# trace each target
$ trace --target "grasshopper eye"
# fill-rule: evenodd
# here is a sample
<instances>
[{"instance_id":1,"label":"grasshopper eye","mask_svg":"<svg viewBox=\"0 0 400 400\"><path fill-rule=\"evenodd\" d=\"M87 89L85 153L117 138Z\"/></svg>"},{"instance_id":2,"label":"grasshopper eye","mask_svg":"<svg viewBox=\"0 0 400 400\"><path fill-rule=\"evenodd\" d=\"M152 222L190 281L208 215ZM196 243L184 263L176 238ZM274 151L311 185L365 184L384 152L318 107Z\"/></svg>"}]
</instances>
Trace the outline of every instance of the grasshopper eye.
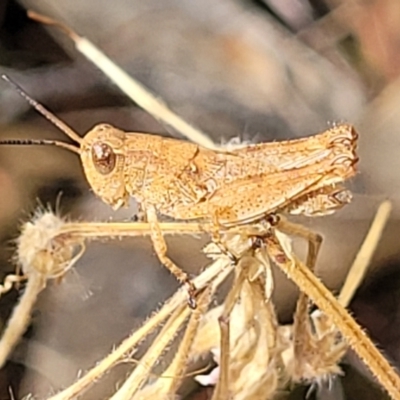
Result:
<instances>
[{"instance_id":1,"label":"grasshopper eye","mask_svg":"<svg viewBox=\"0 0 400 400\"><path fill-rule=\"evenodd\" d=\"M116 163L116 155L112 148L107 144L99 142L92 145L91 151L92 159L96 170L102 175L106 175L112 172L115 167Z\"/></svg>"}]
</instances>

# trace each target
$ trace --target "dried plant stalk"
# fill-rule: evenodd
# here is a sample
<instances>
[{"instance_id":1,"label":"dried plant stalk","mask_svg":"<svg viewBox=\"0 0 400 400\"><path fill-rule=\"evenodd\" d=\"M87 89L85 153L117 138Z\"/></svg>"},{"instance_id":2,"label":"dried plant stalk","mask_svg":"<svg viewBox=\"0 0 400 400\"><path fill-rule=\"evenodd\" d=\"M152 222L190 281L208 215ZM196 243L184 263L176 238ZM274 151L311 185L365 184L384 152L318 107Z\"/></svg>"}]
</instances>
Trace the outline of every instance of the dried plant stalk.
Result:
<instances>
[{"instance_id":1,"label":"dried plant stalk","mask_svg":"<svg viewBox=\"0 0 400 400\"><path fill-rule=\"evenodd\" d=\"M155 315L149 318L142 327L137 330L128 338L119 345L110 355L105 358L70 386L57 394L47 400L71 400L80 395L98 380L105 373L114 366L129 353L132 354L136 346L176 310L177 307L181 307L186 302L185 293L182 289L176 292ZM209 284L209 282L216 279L219 285L232 270L225 260L220 259L216 261L200 275L195 279L196 285L201 288Z\"/></svg>"},{"instance_id":2,"label":"dried plant stalk","mask_svg":"<svg viewBox=\"0 0 400 400\"><path fill-rule=\"evenodd\" d=\"M66 389L48 399L51 400L70 400L81 394L92 385L106 372L128 353L132 353L136 346L148 335L176 310L177 307L181 307L186 301L185 291L180 289L173 295L155 315L147 320L143 326L136 331L116 348L113 352L85 374L78 380ZM226 259L218 259L200 275L194 279L197 287L202 288L210 284L211 281L215 281L215 285L220 285L230 273L233 268Z\"/></svg>"},{"instance_id":3,"label":"dried plant stalk","mask_svg":"<svg viewBox=\"0 0 400 400\"><path fill-rule=\"evenodd\" d=\"M279 233L276 231L277 235L269 234L265 237L265 242L268 249L268 253L271 258L300 289L307 294L314 303L325 313L329 316L345 337L349 345L358 355L368 367L377 379L388 392L393 399L400 399L400 378L389 363L377 349L369 338L356 323L345 308L344 309L335 298L306 266L292 254L285 251L279 238Z\"/></svg>"},{"instance_id":4,"label":"dried plant stalk","mask_svg":"<svg viewBox=\"0 0 400 400\"><path fill-rule=\"evenodd\" d=\"M171 316L163 327L160 333L154 341L145 355L141 359L134 371L126 380L119 390L112 396L110 400L123 400L132 398L133 396L140 388L148 377L154 365L161 356L170 343L175 337L183 324L190 314L190 309L184 304L174 310Z\"/></svg>"},{"instance_id":5,"label":"dried plant stalk","mask_svg":"<svg viewBox=\"0 0 400 400\"><path fill-rule=\"evenodd\" d=\"M290 329L294 343L294 347L290 346L285 352L285 362L292 380L299 382L307 381L319 386L322 381L331 381L331 377L341 373L338 363L345 353L348 345L336 326L332 324L330 316L318 310L309 316L308 314L307 299L300 295L294 319L294 330ZM366 271L369 262L376 247L388 218L391 207L389 202L385 201L379 207L366 237L349 271L338 298L343 307L347 306Z\"/></svg>"},{"instance_id":6,"label":"dried plant stalk","mask_svg":"<svg viewBox=\"0 0 400 400\"><path fill-rule=\"evenodd\" d=\"M193 127L169 109L167 105L136 80L130 76L103 53L91 42L87 39L80 36L69 27L48 17L39 14L32 11L28 11L28 16L32 19L47 25L55 26L67 34L73 41L77 49L81 53L98 67L107 76L131 99L155 118L170 126L183 135L192 141L208 148L217 148L212 140L204 133L198 129Z\"/></svg>"},{"instance_id":7,"label":"dried plant stalk","mask_svg":"<svg viewBox=\"0 0 400 400\"><path fill-rule=\"evenodd\" d=\"M345 283L342 288L338 298L339 303L346 307L347 307L365 275L366 269L370 262L378 244L383 231L389 218L392 207L391 203L389 201L385 201L380 204L377 212L366 237L364 240L350 269Z\"/></svg>"},{"instance_id":8,"label":"dried plant stalk","mask_svg":"<svg viewBox=\"0 0 400 400\"><path fill-rule=\"evenodd\" d=\"M133 399L136 399L167 398L174 395L178 390L189 364L188 360L195 335L202 317L205 313L210 304L214 291L218 286L211 284L201 295L198 299L198 307L190 316L185 332L175 356L172 362L155 383L149 385L138 392ZM120 391L123 393L129 392L122 387L113 398L122 400L126 398L130 398L128 394L117 398ZM124 383L124 387L128 382L132 376ZM160 339L162 336L162 331L159 335ZM150 347L148 354L152 351ZM139 362L142 363L144 358Z\"/></svg>"}]
</instances>

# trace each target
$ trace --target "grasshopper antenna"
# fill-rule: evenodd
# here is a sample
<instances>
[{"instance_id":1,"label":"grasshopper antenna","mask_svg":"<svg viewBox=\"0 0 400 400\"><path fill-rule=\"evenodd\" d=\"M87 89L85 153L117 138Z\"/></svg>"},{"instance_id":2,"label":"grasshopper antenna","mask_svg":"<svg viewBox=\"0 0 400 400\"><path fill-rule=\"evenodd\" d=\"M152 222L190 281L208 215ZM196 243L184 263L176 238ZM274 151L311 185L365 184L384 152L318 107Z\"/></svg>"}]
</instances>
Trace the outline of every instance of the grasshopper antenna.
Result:
<instances>
[{"instance_id":1,"label":"grasshopper antenna","mask_svg":"<svg viewBox=\"0 0 400 400\"><path fill-rule=\"evenodd\" d=\"M19 94L38 112L75 142L81 144L83 139L76 133L66 124L47 109L42 105L28 95L19 85L6 75L2 74L1 77L2 79L14 87ZM35 145L43 144L51 144L70 149L74 148L73 152L78 152L78 149L74 146L68 146L68 144L63 142L47 140L41 140L37 141L33 140L29 144ZM10 144L18 144L17 141L11 141L15 143L7 143ZM19 144L28 144L27 141L22 141L25 142ZM3 140L1 143L6 144Z\"/></svg>"},{"instance_id":2,"label":"grasshopper antenna","mask_svg":"<svg viewBox=\"0 0 400 400\"><path fill-rule=\"evenodd\" d=\"M73 145L64 142L53 140L42 139L38 140L32 139L9 139L5 140L0 140L0 145L53 145L67 149L78 154L80 154L79 148Z\"/></svg>"}]
</instances>

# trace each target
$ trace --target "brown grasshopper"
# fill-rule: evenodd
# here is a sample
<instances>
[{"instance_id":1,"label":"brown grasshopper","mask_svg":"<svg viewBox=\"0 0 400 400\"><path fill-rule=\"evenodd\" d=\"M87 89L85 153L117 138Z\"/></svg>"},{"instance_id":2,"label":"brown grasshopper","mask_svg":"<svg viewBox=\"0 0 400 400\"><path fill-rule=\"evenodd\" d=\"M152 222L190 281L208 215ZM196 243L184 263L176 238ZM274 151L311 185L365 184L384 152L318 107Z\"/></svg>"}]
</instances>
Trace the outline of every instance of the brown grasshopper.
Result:
<instances>
[{"instance_id":1,"label":"brown grasshopper","mask_svg":"<svg viewBox=\"0 0 400 400\"><path fill-rule=\"evenodd\" d=\"M328 214L340 208L351 200L351 194L340 184L355 174L357 161L356 148L358 135L351 125L343 124L311 137L285 141L256 144L228 151L207 149L193 143L149 134L123 131L107 124L98 124L82 138L69 127L28 95L7 77L3 75L3 79L15 86L17 90L36 110L62 130L75 144L52 140L1 140L0 144L54 145L65 148L79 154L86 178L95 194L114 209L126 206L131 195L138 201L151 227L151 238L156 252L161 262L188 288L190 305L195 308L193 296L196 290L186 273L174 264L167 255L167 247L158 222L158 213L181 220L207 220L216 228L211 233L218 245L220 229L245 224L253 223L283 212L292 214L315 215Z\"/></svg>"}]
</instances>

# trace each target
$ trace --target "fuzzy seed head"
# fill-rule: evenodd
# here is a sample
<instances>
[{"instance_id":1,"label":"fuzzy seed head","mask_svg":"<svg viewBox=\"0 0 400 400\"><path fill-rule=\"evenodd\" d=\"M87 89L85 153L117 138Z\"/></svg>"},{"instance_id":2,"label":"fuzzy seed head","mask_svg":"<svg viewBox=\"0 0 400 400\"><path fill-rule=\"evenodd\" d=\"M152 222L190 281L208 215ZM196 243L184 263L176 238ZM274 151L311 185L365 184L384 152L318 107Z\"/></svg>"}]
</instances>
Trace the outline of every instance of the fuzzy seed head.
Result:
<instances>
[{"instance_id":1,"label":"fuzzy seed head","mask_svg":"<svg viewBox=\"0 0 400 400\"><path fill-rule=\"evenodd\" d=\"M62 275L65 270L70 267L78 246L61 234L61 230L65 222L59 217L49 211L35 215L32 221L26 223L22 228L21 234L17 241L17 259L22 268L22 272L27 275L34 272L46 275L49 278L54 278Z\"/></svg>"}]
</instances>

